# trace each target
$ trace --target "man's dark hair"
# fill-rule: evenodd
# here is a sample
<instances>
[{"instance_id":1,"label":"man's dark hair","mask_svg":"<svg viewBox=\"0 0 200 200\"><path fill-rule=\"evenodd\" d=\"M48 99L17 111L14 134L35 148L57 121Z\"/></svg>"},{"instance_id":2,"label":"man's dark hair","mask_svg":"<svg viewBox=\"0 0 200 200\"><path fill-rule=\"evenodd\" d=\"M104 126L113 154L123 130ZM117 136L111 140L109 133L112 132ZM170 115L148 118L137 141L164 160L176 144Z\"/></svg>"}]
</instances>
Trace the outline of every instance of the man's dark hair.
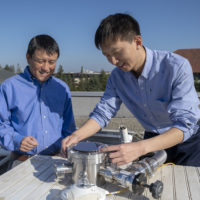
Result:
<instances>
[{"instance_id":1,"label":"man's dark hair","mask_svg":"<svg viewBox=\"0 0 200 200\"><path fill-rule=\"evenodd\" d=\"M115 41L118 39L124 40L127 41L132 42L134 38L134 36L139 35L141 35L140 30L139 24L136 19L135 19L131 16L127 14L117 13L118 14L110 15L102 20L99 26L96 31L95 38L95 44L98 49L100 49L102 44L103 44L107 41Z\"/></svg>"},{"instance_id":2,"label":"man's dark hair","mask_svg":"<svg viewBox=\"0 0 200 200\"><path fill-rule=\"evenodd\" d=\"M59 48L57 43L51 36L47 35L43 34L45 35L38 35L32 38L29 43L27 51L27 53L31 58L35 51L36 50L42 50L42 49L46 51L47 53L47 54L51 55L55 53L57 53L59 58Z\"/></svg>"}]
</instances>

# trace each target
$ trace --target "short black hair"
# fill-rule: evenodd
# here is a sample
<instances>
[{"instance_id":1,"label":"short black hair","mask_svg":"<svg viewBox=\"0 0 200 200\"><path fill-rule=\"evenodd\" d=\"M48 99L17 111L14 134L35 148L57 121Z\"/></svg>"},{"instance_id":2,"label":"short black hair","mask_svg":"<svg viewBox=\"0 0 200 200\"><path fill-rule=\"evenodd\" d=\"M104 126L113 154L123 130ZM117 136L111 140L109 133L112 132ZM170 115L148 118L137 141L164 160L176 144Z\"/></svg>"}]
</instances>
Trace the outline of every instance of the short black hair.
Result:
<instances>
[{"instance_id":1,"label":"short black hair","mask_svg":"<svg viewBox=\"0 0 200 200\"><path fill-rule=\"evenodd\" d=\"M49 35L41 34L43 35L38 35L32 38L29 43L27 51L27 53L31 58L35 51L35 50L39 50L42 49L46 51L47 53L47 54L51 55L55 53L57 53L59 58L59 56L60 54L58 45L56 41L50 36Z\"/></svg>"},{"instance_id":2,"label":"short black hair","mask_svg":"<svg viewBox=\"0 0 200 200\"><path fill-rule=\"evenodd\" d=\"M95 44L98 49L100 49L102 44L103 44L107 41L114 41L118 39L125 40L131 42L134 38L134 36L139 35L141 35L140 31L140 27L139 24L136 19L135 19L131 16L127 14L118 13L116 14L110 15L103 19L100 24L96 31L95 36Z\"/></svg>"}]
</instances>

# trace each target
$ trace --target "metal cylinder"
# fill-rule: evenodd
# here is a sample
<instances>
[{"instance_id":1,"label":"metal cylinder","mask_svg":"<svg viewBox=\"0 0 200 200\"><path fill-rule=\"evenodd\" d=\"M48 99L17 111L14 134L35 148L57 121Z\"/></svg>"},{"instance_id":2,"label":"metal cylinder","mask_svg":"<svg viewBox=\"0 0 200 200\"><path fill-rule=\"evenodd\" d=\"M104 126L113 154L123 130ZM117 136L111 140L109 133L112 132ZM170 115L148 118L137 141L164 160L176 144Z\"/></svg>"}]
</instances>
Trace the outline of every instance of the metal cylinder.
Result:
<instances>
[{"instance_id":1,"label":"metal cylinder","mask_svg":"<svg viewBox=\"0 0 200 200\"><path fill-rule=\"evenodd\" d=\"M138 173L143 173L148 175L152 175L158 167L159 167L165 162L167 158L167 154L165 150L158 150L160 151L156 151L152 153L151 152L152 156L147 156L135 164L133 164L133 168L136 168L138 171ZM138 169L138 165L142 165L139 167Z\"/></svg>"},{"instance_id":2,"label":"metal cylinder","mask_svg":"<svg viewBox=\"0 0 200 200\"><path fill-rule=\"evenodd\" d=\"M98 183L97 177L100 166L103 162L106 154L98 152L98 149L94 151L86 151L84 148L84 152L73 150L75 149L71 149L68 153L68 156L70 160L73 164L72 178L74 183L77 184L79 184L81 178L83 178L83 177L88 179L88 183L91 184L97 185ZM88 147L90 143L88 142L87 141L85 147ZM102 148L102 143L101 146Z\"/></svg>"},{"instance_id":3,"label":"metal cylinder","mask_svg":"<svg viewBox=\"0 0 200 200\"><path fill-rule=\"evenodd\" d=\"M54 165L54 169L56 176L57 179L62 179L64 178L66 174L72 173L72 169L73 167L72 163L66 161L63 163L55 163Z\"/></svg>"},{"instance_id":4,"label":"metal cylinder","mask_svg":"<svg viewBox=\"0 0 200 200\"><path fill-rule=\"evenodd\" d=\"M121 171L110 169L112 168L108 168L104 169L102 167L99 171L99 174L105 178L105 181L110 182L116 184L116 183L121 185L121 186L126 188L128 187L131 192L132 190L132 184L135 177L135 175L131 173L124 170L119 170Z\"/></svg>"},{"instance_id":5,"label":"metal cylinder","mask_svg":"<svg viewBox=\"0 0 200 200\"><path fill-rule=\"evenodd\" d=\"M79 182L78 181L82 176L83 178L83 174L86 173L86 175L90 184L97 184L97 174L100 167L100 165L103 161L103 154L93 154L87 153L89 154L77 153L73 153L72 159L73 167L72 177L75 184Z\"/></svg>"},{"instance_id":6,"label":"metal cylinder","mask_svg":"<svg viewBox=\"0 0 200 200\"><path fill-rule=\"evenodd\" d=\"M114 169L110 167L105 168L101 167L100 171L99 169L99 174L108 182L117 183L121 185L123 187L128 187L131 192L133 189L132 185L135 178L138 174L152 175L152 173L166 161L167 155L165 151L163 150L162 150L154 152L151 157L146 157L140 161L135 163L133 163L131 171L122 170L116 169Z\"/></svg>"}]
</instances>

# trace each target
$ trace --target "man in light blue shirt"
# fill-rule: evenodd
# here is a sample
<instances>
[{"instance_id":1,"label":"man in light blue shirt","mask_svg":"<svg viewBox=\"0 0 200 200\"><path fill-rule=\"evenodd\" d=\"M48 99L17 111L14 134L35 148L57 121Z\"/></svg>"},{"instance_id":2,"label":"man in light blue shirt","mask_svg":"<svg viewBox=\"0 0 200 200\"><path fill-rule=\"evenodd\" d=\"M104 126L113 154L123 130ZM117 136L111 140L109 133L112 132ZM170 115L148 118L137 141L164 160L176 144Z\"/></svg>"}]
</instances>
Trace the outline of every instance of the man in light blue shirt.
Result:
<instances>
[{"instance_id":1,"label":"man in light blue shirt","mask_svg":"<svg viewBox=\"0 0 200 200\"><path fill-rule=\"evenodd\" d=\"M47 155L53 155L59 152L61 147L61 140L72 133L75 129L75 125L69 88L66 83L52 76L56 67L56 63L59 56L59 49L58 45L54 39L47 35L38 35L31 39L29 44L26 56L28 64L23 73L14 76L4 81L0 86L0 143L7 149L14 152L18 155L32 155L40 153Z\"/></svg>"},{"instance_id":2,"label":"man in light blue shirt","mask_svg":"<svg viewBox=\"0 0 200 200\"><path fill-rule=\"evenodd\" d=\"M188 61L184 58L175 54L164 51L154 51L143 46L138 22L132 17L126 14L115 14L107 17L103 20L96 31L95 40L96 47L101 50L111 64L117 66L110 75L104 95L94 109L85 125L68 137L63 140L62 144L63 150L85 138L91 136L101 128L107 125L109 121L116 113L119 109L122 101L138 120L145 129L144 140L130 143L110 146L101 150L103 152L111 152L109 155L113 163L120 165L128 163L150 152L166 149L168 157L167 162L174 162L175 164L196 166L200 166L200 134L198 122L200 118L199 102L197 94L195 90L192 70Z\"/></svg>"}]
</instances>

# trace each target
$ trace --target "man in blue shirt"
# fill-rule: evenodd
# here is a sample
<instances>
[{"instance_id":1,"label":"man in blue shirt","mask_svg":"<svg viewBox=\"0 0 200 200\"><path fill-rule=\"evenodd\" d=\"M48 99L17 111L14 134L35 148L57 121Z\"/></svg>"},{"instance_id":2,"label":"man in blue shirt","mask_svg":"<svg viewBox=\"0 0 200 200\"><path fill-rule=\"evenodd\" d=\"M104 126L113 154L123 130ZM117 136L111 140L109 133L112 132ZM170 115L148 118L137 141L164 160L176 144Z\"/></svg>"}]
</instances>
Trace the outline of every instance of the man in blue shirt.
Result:
<instances>
[{"instance_id":1,"label":"man in blue shirt","mask_svg":"<svg viewBox=\"0 0 200 200\"><path fill-rule=\"evenodd\" d=\"M109 156L115 164L120 165L128 163L135 160L141 156L157 150L166 149L168 157L167 162L174 162L175 164L196 166L200 166L200 134L198 122L200 118L199 101L194 86L193 75L191 67L188 61L184 58L178 55L164 51L154 51L143 46L138 22L132 17L126 14L115 14L107 17L101 22L96 32L95 39L96 47L101 50L111 64L117 66L112 72L107 83L105 93L90 115L90 119L78 130L62 141L62 146L63 150L87 137L91 136L101 128L107 125L109 121L116 113L119 109L122 101L143 126L145 130L144 140L130 143L110 146L101 150L103 152L110 152Z\"/></svg>"},{"instance_id":2,"label":"man in blue shirt","mask_svg":"<svg viewBox=\"0 0 200 200\"><path fill-rule=\"evenodd\" d=\"M52 76L56 67L56 63L59 56L59 49L58 45L54 39L47 35L38 35L30 40L26 56L28 64L23 73L14 76L4 81L0 86L0 143L8 150L15 152L15 155L32 155L40 153L41 154L53 155L59 152L61 147L61 140L75 131L75 124L72 107L70 91L66 83Z\"/></svg>"}]
</instances>

